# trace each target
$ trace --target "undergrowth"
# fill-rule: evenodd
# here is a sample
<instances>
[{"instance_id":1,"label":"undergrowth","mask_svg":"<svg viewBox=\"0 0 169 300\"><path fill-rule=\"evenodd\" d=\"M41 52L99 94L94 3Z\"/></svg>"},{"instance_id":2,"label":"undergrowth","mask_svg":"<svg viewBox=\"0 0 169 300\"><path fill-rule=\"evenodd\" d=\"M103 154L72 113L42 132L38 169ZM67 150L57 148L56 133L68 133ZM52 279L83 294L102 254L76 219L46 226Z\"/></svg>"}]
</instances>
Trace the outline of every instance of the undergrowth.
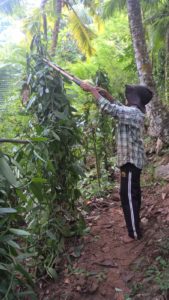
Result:
<instances>
[{"instance_id":1,"label":"undergrowth","mask_svg":"<svg viewBox=\"0 0 169 300\"><path fill-rule=\"evenodd\" d=\"M157 250L157 255L153 258L147 267L142 270L144 278L143 280L138 282L134 282L131 287L131 291L130 295L126 295L126 300L136 299L143 299L143 296L148 297L149 300L151 296L152 297L155 297L162 296L164 300L168 300L169 298L169 238L167 238L160 241L156 244ZM138 298L137 297L137 295L141 295L139 297L143 294L142 298Z\"/></svg>"}]
</instances>

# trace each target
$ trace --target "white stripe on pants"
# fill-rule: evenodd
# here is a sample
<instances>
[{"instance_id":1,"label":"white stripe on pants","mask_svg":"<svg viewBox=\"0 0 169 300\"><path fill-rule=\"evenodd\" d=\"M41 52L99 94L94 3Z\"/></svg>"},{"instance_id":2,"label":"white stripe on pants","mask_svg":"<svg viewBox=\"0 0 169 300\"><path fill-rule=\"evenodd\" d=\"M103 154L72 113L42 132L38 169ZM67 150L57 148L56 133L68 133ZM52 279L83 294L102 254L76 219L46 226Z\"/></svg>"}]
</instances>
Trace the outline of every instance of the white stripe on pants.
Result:
<instances>
[{"instance_id":1,"label":"white stripe on pants","mask_svg":"<svg viewBox=\"0 0 169 300\"><path fill-rule=\"evenodd\" d=\"M130 213L132 226L135 239L137 239L138 238L135 225L135 220L133 206L132 199L131 188L132 176L132 172L129 172L128 177L128 197L129 201Z\"/></svg>"}]
</instances>

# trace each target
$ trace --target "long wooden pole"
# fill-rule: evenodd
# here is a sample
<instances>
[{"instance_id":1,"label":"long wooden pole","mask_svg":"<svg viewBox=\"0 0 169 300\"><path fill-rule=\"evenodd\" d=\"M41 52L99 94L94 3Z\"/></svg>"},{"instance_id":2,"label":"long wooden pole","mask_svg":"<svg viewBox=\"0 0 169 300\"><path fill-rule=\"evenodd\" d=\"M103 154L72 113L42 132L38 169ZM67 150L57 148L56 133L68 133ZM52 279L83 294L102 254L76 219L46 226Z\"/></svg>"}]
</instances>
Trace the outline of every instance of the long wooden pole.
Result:
<instances>
[{"instance_id":1,"label":"long wooden pole","mask_svg":"<svg viewBox=\"0 0 169 300\"><path fill-rule=\"evenodd\" d=\"M46 59L44 59L42 60L54 69L56 70L66 77L70 80L74 82L78 85L80 86L80 85L82 81L78 78L70 74L66 71L62 69L62 68L55 64L51 62Z\"/></svg>"}]
</instances>

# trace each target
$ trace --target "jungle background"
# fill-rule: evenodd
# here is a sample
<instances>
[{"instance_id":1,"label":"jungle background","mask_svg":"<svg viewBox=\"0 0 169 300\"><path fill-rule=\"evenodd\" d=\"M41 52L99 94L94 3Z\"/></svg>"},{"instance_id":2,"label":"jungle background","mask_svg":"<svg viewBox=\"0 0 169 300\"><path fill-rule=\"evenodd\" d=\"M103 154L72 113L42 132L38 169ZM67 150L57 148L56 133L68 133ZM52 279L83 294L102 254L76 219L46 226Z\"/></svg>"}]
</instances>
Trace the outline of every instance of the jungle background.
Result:
<instances>
[{"instance_id":1,"label":"jungle background","mask_svg":"<svg viewBox=\"0 0 169 300\"><path fill-rule=\"evenodd\" d=\"M8 300L19 299L112 299L169 299L169 240L168 236L169 216L169 186L166 182L169 178L169 113L169 4L167 0L118 0L43 0L34 2L30 0L0 0L0 146L0 299ZM154 98L147 111L147 118L145 126L145 145L147 161L142 180L143 196L142 222L145 230L145 239L134 246L124 245L120 238L126 233L118 195L119 183L119 172L116 166L115 121L100 112L91 96L44 63L43 58L49 59L77 77L107 89L119 101L124 102L124 86L128 83L133 84L138 83L147 84L154 92Z\"/></svg>"}]
</instances>

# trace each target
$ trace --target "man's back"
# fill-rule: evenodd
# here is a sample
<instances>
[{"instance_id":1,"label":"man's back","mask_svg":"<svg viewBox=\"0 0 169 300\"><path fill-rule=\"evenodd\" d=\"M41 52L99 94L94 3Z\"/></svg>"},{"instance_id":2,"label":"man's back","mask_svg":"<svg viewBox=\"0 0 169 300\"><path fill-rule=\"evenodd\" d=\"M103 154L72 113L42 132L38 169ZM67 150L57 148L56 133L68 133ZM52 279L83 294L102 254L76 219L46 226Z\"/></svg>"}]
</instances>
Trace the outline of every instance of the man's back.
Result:
<instances>
[{"instance_id":1,"label":"man's back","mask_svg":"<svg viewBox=\"0 0 169 300\"><path fill-rule=\"evenodd\" d=\"M118 165L119 167L127 163L133 163L137 168L142 169L145 161L144 149L142 137L142 131L144 124L144 114L135 106L127 107L129 106L120 105L115 103L113 104L108 101L103 97L99 99L99 103L102 111L108 113L114 117L118 120L117 137L117 147Z\"/></svg>"}]
</instances>

